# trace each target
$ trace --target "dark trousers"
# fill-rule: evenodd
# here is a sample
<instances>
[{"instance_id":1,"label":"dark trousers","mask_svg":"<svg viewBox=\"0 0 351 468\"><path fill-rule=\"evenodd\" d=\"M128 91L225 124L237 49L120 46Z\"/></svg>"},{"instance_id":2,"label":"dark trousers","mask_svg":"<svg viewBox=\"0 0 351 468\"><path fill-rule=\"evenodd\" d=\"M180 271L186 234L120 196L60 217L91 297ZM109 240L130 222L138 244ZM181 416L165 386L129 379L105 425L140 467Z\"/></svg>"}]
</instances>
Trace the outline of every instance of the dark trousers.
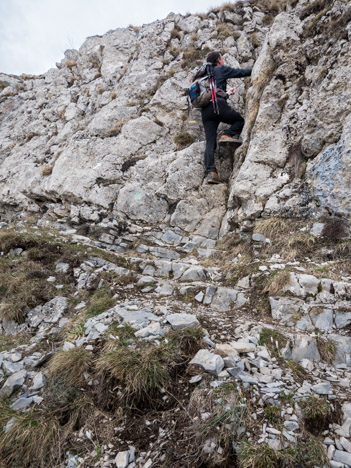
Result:
<instances>
[{"instance_id":1,"label":"dark trousers","mask_svg":"<svg viewBox=\"0 0 351 468\"><path fill-rule=\"evenodd\" d=\"M217 172L214 160L214 154L217 144L217 131L219 123L223 122L231 125L229 129L224 133L230 136L239 135L244 125L244 118L230 107L225 99L219 98L218 99L219 114L214 112L212 103L201 110L202 120L204 127L206 140L205 161L206 173L214 171Z\"/></svg>"}]
</instances>

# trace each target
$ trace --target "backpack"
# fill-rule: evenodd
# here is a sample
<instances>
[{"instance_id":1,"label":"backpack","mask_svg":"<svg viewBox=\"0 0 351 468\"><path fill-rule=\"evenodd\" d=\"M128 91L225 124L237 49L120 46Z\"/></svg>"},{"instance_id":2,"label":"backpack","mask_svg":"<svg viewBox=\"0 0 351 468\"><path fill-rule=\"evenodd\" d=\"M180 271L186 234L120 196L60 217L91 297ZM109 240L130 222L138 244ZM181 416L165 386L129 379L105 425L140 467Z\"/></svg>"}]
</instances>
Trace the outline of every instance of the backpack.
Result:
<instances>
[{"instance_id":1,"label":"backpack","mask_svg":"<svg viewBox=\"0 0 351 468\"><path fill-rule=\"evenodd\" d=\"M194 81L188 89L188 96L191 102L192 107L197 109L201 109L205 107L212 101L215 113L219 113L217 101L217 95L224 97L227 95L223 90L219 89L217 90L214 77L213 65L210 63L205 63L200 69L197 74L198 78Z\"/></svg>"}]
</instances>

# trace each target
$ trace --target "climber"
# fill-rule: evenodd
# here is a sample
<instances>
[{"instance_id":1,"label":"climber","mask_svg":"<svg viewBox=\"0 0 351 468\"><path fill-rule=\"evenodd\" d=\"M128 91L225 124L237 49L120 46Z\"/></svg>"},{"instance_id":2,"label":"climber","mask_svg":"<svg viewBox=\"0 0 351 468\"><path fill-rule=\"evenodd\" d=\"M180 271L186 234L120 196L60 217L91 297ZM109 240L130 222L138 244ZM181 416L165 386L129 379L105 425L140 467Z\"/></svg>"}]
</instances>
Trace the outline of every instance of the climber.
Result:
<instances>
[{"instance_id":1,"label":"climber","mask_svg":"<svg viewBox=\"0 0 351 468\"><path fill-rule=\"evenodd\" d=\"M208 184L217 184L223 182L217 172L214 160L214 152L216 148L217 131L220 121L231 125L225 133L220 138L220 142L225 141L238 143L241 142L239 136L244 125L244 120L242 116L228 105L227 100L229 96L235 93L235 88L231 89L227 92L227 79L247 77L251 75L251 69L239 69L230 67L225 65L220 52L210 52L207 56L207 62L213 64L215 80L217 89L221 89L227 93L226 97L217 96L218 107L219 113L215 112L212 102L201 110L202 120L204 127L206 140L205 161L207 180ZM195 74L193 81L198 77Z\"/></svg>"}]
</instances>

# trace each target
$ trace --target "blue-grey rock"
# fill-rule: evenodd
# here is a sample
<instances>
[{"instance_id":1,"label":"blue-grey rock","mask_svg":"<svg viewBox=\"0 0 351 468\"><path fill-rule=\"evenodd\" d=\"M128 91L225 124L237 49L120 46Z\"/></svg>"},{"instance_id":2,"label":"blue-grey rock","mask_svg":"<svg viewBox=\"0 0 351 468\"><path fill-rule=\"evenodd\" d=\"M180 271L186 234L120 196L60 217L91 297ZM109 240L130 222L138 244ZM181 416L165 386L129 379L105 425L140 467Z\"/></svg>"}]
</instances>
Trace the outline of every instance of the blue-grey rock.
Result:
<instances>
[{"instance_id":1,"label":"blue-grey rock","mask_svg":"<svg viewBox=\"0 0 351 468\"><path fill-rule=\"evenodd\" d=\"M351 206L349 202L351 195L350 191L351 181L351 177L349 169L350 163L350 154L349 149L350 138L348 134L350 124L345 126L344 133L338 143L329 146L315 158L307 164L307 168L306 175L314 195L319 201L320 206L335 214L344 215L351 215Z\"/></svg>"}]
</instances>

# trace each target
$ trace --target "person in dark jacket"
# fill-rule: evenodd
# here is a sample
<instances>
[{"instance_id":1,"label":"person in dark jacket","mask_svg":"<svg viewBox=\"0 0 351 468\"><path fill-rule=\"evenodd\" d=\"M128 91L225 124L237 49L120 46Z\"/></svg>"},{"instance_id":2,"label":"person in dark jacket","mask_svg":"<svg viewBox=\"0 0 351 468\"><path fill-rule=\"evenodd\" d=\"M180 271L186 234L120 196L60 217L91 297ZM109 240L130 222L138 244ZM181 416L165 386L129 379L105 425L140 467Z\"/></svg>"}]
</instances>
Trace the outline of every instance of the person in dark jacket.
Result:
<instances>
[{"instance_id":1,"label":"person in dark jacket","mask_svg":"<svg viewBox=\"0 0 351 468\"><path fill-rule=\"evenodd\" d=\"M225 65L220 52L210 52L207 57L207 62L213 64L214 68L214 75L217 89L221 89L226 93L225 97L217 95L219 113L215 113L212 102L201 110L202 120L204 127L206 140L205 159L207 182L211 184L217 184L223 182L219 175L215 166L214 158L214 154L217 144L217 131L220 121L231 125L221 137L222 141L240 142L239 136L244 125L244 120L242 116L228 105L227 100L229 96L235 93L235 87L227 91L227 80L231 78L241 78L251 76L252 69L243 69L233 68Z\"/></svg>"}]
</instances>

